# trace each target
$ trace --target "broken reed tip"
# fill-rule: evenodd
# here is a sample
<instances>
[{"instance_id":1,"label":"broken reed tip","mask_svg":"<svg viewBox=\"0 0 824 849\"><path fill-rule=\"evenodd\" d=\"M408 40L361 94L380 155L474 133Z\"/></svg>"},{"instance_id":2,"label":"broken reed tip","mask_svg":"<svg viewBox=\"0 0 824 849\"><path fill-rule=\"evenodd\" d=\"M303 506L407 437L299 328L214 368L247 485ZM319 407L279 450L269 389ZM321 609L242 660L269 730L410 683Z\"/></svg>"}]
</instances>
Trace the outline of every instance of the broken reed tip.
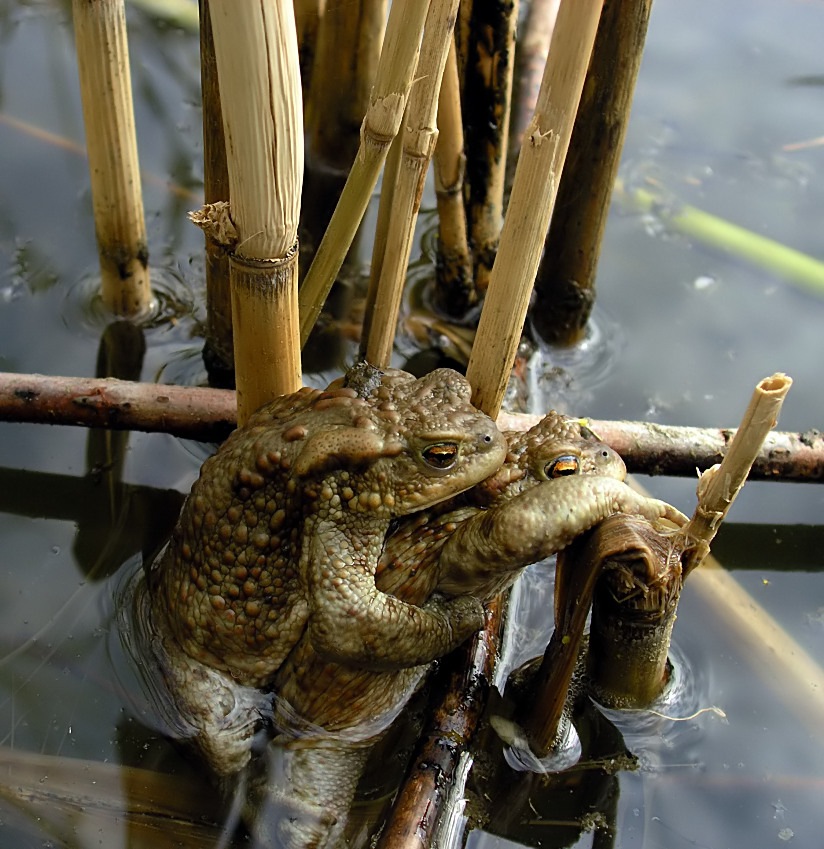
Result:
<instances>
[{"instance_id":1,"label":"broken reed tip","mask_svg":"<svg viewBox=\"0 0 824 849\"><path fill-rule=\"evenodd\" d=\"M789 390L792 384L792 378L783 373L776 373L771 376L763 379L758 383L756 388L759 393L780 396L785 395Z\"/></svg>"}]
</instances>

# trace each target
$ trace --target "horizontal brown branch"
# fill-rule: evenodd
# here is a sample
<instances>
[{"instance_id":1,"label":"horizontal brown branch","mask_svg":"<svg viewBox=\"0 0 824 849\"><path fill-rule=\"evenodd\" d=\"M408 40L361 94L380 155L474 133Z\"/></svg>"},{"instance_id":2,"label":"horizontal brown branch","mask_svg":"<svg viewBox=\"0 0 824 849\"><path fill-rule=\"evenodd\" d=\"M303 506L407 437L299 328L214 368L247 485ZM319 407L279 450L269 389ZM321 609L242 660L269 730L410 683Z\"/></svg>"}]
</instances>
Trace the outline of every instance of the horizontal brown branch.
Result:
<instances>
[{"instance_id":1,"label":"horizontal brown branch","mask_svg":"<svg viewBox=\"0 0 824 849\"><path fill-rule=\"evenodd\" d=\"M110 379L56 377L0 373L0 421L56 424L168 433L180 437L205 441L221 441L236 426L235 393L228 390L139 383ZM721 460L735 430L660 425L652 423L590 420L590 427L623 457L630 471L643 474L692 476ZM824 434L811 430L804 433L774 432L769 435L753 467L750 478L814 482L824 480ZM524 430L539 420L540 416L502 413L498 421L502 429Z\"/></svg>"}]
</instances>

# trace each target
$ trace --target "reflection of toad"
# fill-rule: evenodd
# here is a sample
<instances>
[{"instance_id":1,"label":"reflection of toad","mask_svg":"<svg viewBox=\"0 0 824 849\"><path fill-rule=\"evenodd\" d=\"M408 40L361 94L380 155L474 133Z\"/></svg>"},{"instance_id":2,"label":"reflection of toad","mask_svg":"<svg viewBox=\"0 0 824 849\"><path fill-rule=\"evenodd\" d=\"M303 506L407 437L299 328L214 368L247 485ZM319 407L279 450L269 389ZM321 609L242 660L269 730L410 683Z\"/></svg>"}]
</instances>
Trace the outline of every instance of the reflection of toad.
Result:
<instances>
[{"instance_id":1,"label":"reflection of toad","mask_svg":"<svg viewBox=\"0 0 824 849\"><path fill-rule=\"evenodd\" d=\"M526 433L508 433L509 449L505 462L493 475L463 494L401 520L386 541L375 578L378 588L411 604L425 604L434 593L457 597L468 594L485 601L510 585L524 567L551 555L615 512L637 514L653 520L664 516L680 525L686 519L670 505L635 492L622 481L627 473L622 459L580 422L552 412ZM300 717L329 730L340 730L364 723L374 730L398 712L407 694L421 677L422 670L406 669L383 672L323 662L307 640L301 640L276 676L275 691Z\"/></svg>"},{"instance_id":2,"label":"reflection of toad","mask_svg":"<svg viewBox=\"0 0 824 849\"><path fill-rule=\"evenodd\" d=\"M194 738L217 774L230 774L245 765L262 706L263 691L277 685L276 676L298 641L322 659L353 668L390 669L419 666L450 651L483 624L482 604L472 596L431 599L417 607L377 590L373 577L390 521L458 494L493 473L505 457L505 442L492 421L469 404L469 386L463 377L444 368L418 380L394 370L358 387L321 391L305 389L262 408L207 461L188 498L170 543L151 569L148 580L153 649L174 701L183 733Z\"/></svg>"}]
</instances>

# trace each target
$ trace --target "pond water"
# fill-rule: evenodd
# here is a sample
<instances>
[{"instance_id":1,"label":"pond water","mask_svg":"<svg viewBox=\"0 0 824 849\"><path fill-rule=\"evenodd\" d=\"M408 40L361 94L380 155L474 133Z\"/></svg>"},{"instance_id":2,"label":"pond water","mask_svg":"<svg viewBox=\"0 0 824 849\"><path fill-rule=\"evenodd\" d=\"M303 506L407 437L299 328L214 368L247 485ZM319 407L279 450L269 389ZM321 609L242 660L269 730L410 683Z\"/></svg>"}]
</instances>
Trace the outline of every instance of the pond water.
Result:
<instances>
[{"instance_id":1,"label":"pond water","mask_svg":"<svg viewBox=\"0 0 824 849\"><path fill-rule=\"evenodd\" d=\"M0 846L214 845L143 832L114 814L55 814L53 802L66 786L87 800L105 788L114 811L126 804L129 777L104 765L123 764L171 772L203 794L207 785L121 696L113 601L119 577L164 538L206 450L164 435L109 436L77 429L0 423L0 731L4 751L54 758L32 762L44 795L0 803ZM500 797L484 825L468 831L468 846L763 847L819 847L824 823L820 802L824 780L824 717L805 704L810 678L775 677L759 649L743 642L723 606L714 605L698 582L687 583L674 636L680 662L693 687L690 705L719 708L686 721L592 713L593 757L608 758L628 747L641 763L636 771L583 770L581 781L551 792L535 776L513 773L493 788L470 776L468 798ZM690 204L822 260L821 221L824 214L824 68L821 50L824 4L818 0L656 0L622 166L627 185L659 186L668 204ZM757 380L781 370L795 379L779 425L788 431L823 427L822 373L824 296L670 230L663 219L614 205L599 267L598 348L572 357L547 351L547 359L565 368L563 387L543 381L550 400L584 416L728 427L737 423ZM88 304L96 257L68 3L0 1L0 371L94 376L107 321ZM201 157L197 36L129 9L136 114L152 264L166 294L158 317L133 344L139 352L132 376L145 380L193 380L198 376L203 312L201 235L184 218L199 202ZM819 485L753 483L745 487L715 550L742 586L811 657L824 658L823 488ZM695 494L692 480L646 479L652 493L691 513ZM593 811L608 811L613 832L582 833L576 823ZM487 738L485 758L495 765L501 745Z\"/></svg>"}]
</instances>

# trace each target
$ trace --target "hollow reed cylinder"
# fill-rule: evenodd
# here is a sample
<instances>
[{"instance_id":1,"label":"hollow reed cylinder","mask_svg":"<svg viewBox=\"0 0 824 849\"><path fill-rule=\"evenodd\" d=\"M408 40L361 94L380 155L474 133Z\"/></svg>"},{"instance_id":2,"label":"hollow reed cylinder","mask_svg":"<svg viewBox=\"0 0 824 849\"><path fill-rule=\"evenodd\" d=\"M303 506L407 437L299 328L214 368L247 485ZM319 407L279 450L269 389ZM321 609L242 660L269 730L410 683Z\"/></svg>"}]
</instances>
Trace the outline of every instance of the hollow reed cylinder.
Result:
<instances>
[{"instance_id":1,"label":"hollow reed cylinder","mask_svg":"<svg viewBox=\"0 0 824 849\"><path fill-rule=\"evenodd\" d=\"M101 296L106 307L119 316L134 316L146 311L151 301L148 252L135 131L124 5L123 0L74 0L72 7L78 65L91 183L91 192L101 272Z\"/></svg>"}]
</instances>

